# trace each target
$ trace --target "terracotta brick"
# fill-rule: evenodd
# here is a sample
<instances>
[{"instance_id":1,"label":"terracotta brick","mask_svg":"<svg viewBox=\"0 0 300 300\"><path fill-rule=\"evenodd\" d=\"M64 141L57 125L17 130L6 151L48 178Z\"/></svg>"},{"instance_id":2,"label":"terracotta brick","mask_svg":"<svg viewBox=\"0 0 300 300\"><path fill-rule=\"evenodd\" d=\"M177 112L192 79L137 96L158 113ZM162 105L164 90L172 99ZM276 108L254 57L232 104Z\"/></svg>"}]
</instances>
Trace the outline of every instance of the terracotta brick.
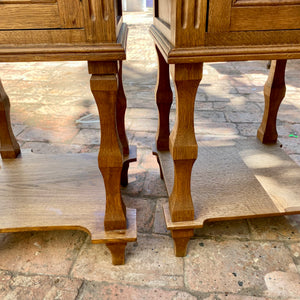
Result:
<instances>
[{"instance_id":1,"label":"terracotta brick","mask_svg":"<svg viewBox=\"0 0 300 300\"><path fill-rule=\"evenodd\" d=\"M298 273L284 272L279 271L275 271L269 273L265 275L265 282L268 290L264 293L268 296L282 298L294 297L299 299L300 297L300 274Z\"/></svg>"},{"instance_id":2,"label":"terracotta brick","mask_svg":"<svg viewBox=\"0 0 300 300\"><path fill-rule=\"evenodd\" d=\"M34 276L9 275L5 272L0 271L0 295L1 299L43 299L48 300L52 299L63 300L74 300L78 294L80 288L82 284L82 281L77 279L70 279L62 277Z\"/></svg>"},{"instance_id":3,"label":"terracotta brick","mask_svg":"<svg viewBox=\"0 0 300 300\"><path fill-rule=\"evenodd\" d=\"M262 218L254 219L249 219L249 224L252 238L256 240L283 240L300 241L300 232L299 228L295 227L289 222L287 218L283 216L283 217Z\"/></svg>"},{"instance_id":4,"label":"terracotta brick","mask_svg":"<svg viewBox=\"0 0 300 300\"><path fill-rule=\"evenodd\" d=\"M154 214L156 203L156 201L151 199L138 198L136 197L134 198L126 196L122 196L125 204L127 208L133 208L137 210L137 226L138 232L149 233L153 230L152 229L154 221Z\"/></svg>"},{"instance_id":5,"label":"terracotta brick","mask_svg":"<svg viewBox=\"0 0 300 300\"><path fill-rule=\"evenodd\" d=\"M112 300L122 299L127 300L143 300L154 299L152 300L161 299L184 300L196 300L196 297L184 291L160 289L161 288L151 288L131 286L118 284L106 284L92 283L88 282L84 287L81 294L79 298L81 300L103 299Z\"/></svg>"},{"instance_id":6,"label":"terracotta brick","mask_svg":"<svg viewBox=\"0 0 300 300\"><path fill-rule=\"evenodd\" d=\"M7 233L0 234L0 269L25 273L30 273L54 275L66 275L69 273L71 266L87 236L86 233L78 231L63 231L33 232Z\"/></svg>"},{"instance_id":7,"label":"terracotta brick","mask_svg":"<svg viewBox=\"0 0 300 300\"><path fill-rule=\"evenodd\" d=\"M205 292L241 293L246 290L248 295L263 296L267 288L265 281L265 276L269 273L276 271L291 272L296 272L297 269L287 248L280 242L246 242L230 240L222 242L197 239L190 242L188 251L188 255L185 259L185 282L189 290Z\"/></svg>"},{"instance_id":8,"label":"terracotta brick","mask_svg":"<svg viewBox=\"0 0 300 300\"><path fill-rule=\"evenodd\" d=\"M171 238L167 237L147 235L138 235L138 243L129 243L126 248L126 261L125 265L119 266L112 266L110 253L104 245L94 245L87 243L80 253L76 261L71 276L77 278L82 278L100 282L104 281L114 283L117 281L122 284L154 287L183 288L183 259L175 257L173 251L173 242Z\"/></svg>"}]
</instances>

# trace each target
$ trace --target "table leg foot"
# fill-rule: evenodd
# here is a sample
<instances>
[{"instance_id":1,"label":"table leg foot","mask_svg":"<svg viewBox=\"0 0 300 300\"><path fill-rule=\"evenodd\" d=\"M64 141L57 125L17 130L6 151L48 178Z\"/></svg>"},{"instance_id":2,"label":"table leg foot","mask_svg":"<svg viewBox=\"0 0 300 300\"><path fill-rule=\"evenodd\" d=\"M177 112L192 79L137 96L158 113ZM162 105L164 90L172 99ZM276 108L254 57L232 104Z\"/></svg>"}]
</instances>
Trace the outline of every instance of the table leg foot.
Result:
<instances>
[{"instance_id":1,"label":"table leg foot","mask_svg":"<svg viewBox=\"0 0 300 300\"><path fill-rule=\"evenodd\" d=\"M172 235L174 242L174 248L176 257L182 257L186 256L188 243L190 239L194 234L194 230L193 229L189 229L187 230L172 230Z\"/></svg>"},{"instance_id":2,"label":"table leg foot","mask_svg":"<svg viewBox=\"0 0 300 300\"><path fill-rule=\"evenodd\" d=\"M127 243L107 243L106 245L109 250L110 250L112 257L112 264L115 265L121 265L125 264L125 250Z\"/></svg>"}]
</instances>

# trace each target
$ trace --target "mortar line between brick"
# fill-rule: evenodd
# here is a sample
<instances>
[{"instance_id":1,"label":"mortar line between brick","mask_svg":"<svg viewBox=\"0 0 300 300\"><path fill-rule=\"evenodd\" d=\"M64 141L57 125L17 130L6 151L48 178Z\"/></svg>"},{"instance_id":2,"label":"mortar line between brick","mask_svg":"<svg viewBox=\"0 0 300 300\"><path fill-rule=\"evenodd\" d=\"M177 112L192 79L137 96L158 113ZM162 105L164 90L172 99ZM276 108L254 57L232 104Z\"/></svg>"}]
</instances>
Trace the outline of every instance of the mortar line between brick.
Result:
<instances>
[{"instance_id":1,"label":"mortar line between brick","mask_svg":"<svg viewBox=\"0 0 300 300\"><path fill-rule=\"evenodd\" d=\"M89 237L91 236L87 235L86 239L85 239L80 248L76 256L73 261L72 265L71 265L69 270L68 275L70 278L75 278L71 276L73 275L71 275L74 268L75 264L76 263L79 256L84 246L88 241L91 238Z\"/></svg>"}]
</instances>

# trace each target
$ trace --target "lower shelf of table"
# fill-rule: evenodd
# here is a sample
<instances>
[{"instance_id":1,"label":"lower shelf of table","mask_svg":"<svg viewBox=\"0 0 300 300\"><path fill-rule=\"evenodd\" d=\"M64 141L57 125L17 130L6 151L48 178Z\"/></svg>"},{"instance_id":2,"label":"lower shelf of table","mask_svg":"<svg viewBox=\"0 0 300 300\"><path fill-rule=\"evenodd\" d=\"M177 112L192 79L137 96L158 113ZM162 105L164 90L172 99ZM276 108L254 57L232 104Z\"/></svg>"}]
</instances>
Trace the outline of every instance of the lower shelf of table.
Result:
<instances>
[{"instance_id":1,"label":"lower shelf of table","mask_svg":"<svg viewBox=\"0 0 300 300\"><path fill-rule=\"evenodd\" d=\"M168 204L163 207L168 230L202 228L205 222L280 215L300 213L300 167L285 154L279 143L274 145L263 145L258 140L254 139L227 141L206 141L198 144L198 157L193 168L191 184L192 196L195 212L195 217L194 221L172 222ZM155 151L158 155L169 197L172 191L174 179L174 170L172 157L169 152Z\"/></svg>"},{"instance_id":2,"label":"lower shelf of table","mask_svg":"<svg viewBox=\"0 0 300 300\"><path fill-rule=\"evenodd\" d=\"M106 202L104 183L98 165L97 154L79 154L47 155L24 153L21 158L0 161L0 232L12 232L38 230L62 230L73 229L86 231L91 235L92 243L106 243L133 242L137 239L136 216L136 210L127 208L127 230L104 231L105 200Z\"/></svg>"}]
</instances>

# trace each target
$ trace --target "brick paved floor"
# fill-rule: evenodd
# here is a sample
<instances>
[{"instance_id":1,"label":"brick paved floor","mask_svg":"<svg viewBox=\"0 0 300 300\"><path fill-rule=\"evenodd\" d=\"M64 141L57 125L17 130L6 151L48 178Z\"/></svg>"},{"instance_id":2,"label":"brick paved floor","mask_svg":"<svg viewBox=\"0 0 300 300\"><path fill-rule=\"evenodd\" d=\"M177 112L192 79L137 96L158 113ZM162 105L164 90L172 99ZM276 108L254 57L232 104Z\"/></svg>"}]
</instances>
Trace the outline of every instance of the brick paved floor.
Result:
<instances>
[{"instance_id":1,"label":"brick paved floor","mask_svg":"<svg viewBox=\"0 0 300 300\"><path fill-rule=\"evenodd\" d=\"M157 65L154 47L148 32L152 19L149 13L132 13L124 15L130 29L127 53L127 60L124 64L124 86L128 102L126 126L130 143L138 145L138 162L131 165L128 188L122 190L126 205L137 209L138 219L138 242L127 245L126 266L112 266L110 254L104 245L92 245L87 234L77 231L55 231L0 234L0 299L201 299L205 300L300 299L300 216L279 217L209 223L202 229L196 230L195 238L190 242L187 258L174 258L172 240L164 224L161 207L167 200L167 194L155 159L151 153L151 146L154 142L157 120L157 114L154 98ZM22 148L29 148L37 153L96 152L99 146L99 127L96 107L89 89L89 79L86 62L59 62L55 63L32 63L0 64L0 77L11 100L13 128ZM255 136L263 111L263 88L268 72L265 61L218 63L205 64L203 79L197 93L195 119L197 139L240 139ZM300 135L300 83L299 79L300 61L288 61L286 78L287 90L286 98L281 107L278 118L279 135L284 149L296 162L300 163L300 138L289 137L290 133ZM174 105L170 116L174 119Z\"/></svg>"}]
</instances>

